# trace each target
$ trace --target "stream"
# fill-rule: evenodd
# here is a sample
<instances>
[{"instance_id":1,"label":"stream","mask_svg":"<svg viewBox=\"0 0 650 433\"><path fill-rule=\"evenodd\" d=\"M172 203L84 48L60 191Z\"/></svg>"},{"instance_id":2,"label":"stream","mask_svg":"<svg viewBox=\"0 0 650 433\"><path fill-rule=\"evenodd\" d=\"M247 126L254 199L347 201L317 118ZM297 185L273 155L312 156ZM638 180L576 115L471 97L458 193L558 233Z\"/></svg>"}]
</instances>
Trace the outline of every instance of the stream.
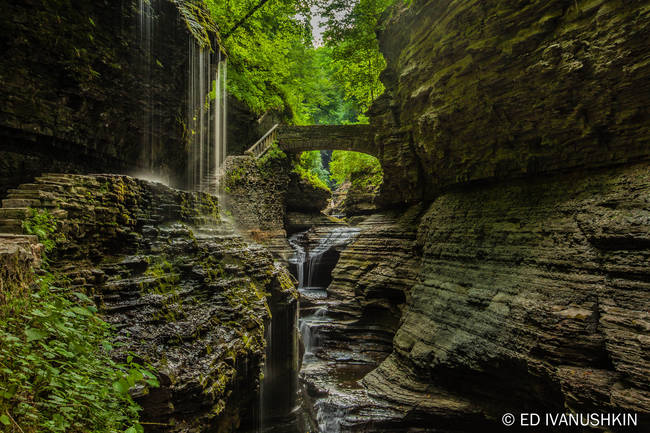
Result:
<instances>
[{"instance_id":1,"label":"stream","mask_svg":"<svg viewBox=\"0 0 650 433\"><path fill-rule=\"evenodd\" d=\"M300 296L298 325L301 345L300 374L297 378L301 407L296 410L299 421L295 424L300 431L336 433L340 431L340 423L343 409L335 400L359 386L356 382L369 370L362 364L356 365L338 361L354 359L354 354L332 349L328 334L337 330L337 322L330 309L336 303L328 295L328 287L332 280L332 271L338 262L340 251L355 239L361 229L344 226L315 227L307 231L294 234L288 240L294 251L294 255L289 261L290 269L297 279Z\"/></svg>"}]
</instances>

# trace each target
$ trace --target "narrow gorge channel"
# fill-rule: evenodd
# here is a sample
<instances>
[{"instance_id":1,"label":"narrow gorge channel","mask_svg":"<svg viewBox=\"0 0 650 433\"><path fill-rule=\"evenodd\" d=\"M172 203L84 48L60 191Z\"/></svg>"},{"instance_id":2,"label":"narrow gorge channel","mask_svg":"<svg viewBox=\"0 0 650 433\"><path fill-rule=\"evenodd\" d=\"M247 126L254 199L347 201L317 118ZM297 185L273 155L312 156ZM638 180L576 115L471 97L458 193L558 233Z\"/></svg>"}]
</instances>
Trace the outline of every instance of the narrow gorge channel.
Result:
<instances>
[{"instance_id":1,"label":"narrow gorge channel","mask_svg":"<svg viewBox=\"0 0 650 433\"><path fill-rule=\"evenodd\" d=\"M0 353L0 433L476 433L508 432L647 433L650 427L650 0L350 0L122 0L118 1L0 0Z\"/></svg>"},{"instance_id":2,"label":"narrow gorge channel","mask_svg":"<svg viewBox=\"0 0 650 433\"><path fill-rule=\"evenodd\" d=\"M349 347L331 347L330 335L337 332L337 328L342 325L341 318L336 316L334 301L328 295L328 287L332 280L332 272L338 261L341 252L358 235L359 229L343 226L313 227L308 231L295 234L288 240L294 250L294 255L290 261L291 269L298 280L298 290L300 294L300 315L299 328L302 345L302 356L300 374L300 384L303 401L303 410L310 423L317 425L317 431L340 431L341 410L334 401L337 397L337 392L349 386L356 386L355 382L361 379L365 373L364 364Z\"/></svg>"}]
</instances>

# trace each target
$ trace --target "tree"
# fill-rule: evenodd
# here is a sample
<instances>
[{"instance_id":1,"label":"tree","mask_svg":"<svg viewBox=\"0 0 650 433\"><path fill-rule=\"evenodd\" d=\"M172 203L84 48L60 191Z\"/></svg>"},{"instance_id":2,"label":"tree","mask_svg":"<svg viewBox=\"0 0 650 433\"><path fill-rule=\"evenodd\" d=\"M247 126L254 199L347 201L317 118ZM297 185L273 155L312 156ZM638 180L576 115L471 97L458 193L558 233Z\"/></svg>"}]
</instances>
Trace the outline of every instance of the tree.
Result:
<instances>
[{"instance_id":1,"label":"tree","mask_svg":"<svg viewBox=\"0 0 650 433\"><path fill-rule=\"evenodd\" d=\"M359 0L355 3L345 0L317 0L325 21L326 29L324 33L325 44L332 49L332 57L334 73L334 78L344 89L346 99L354 101L360 112L365 112L371 104L385 90L379 78L379 74L387 65L379 49L376 33L382 13L396 0Z\"/></svg>"},{"instance_id":2,"label":"tree","mask_svg":"<svg viewBox=\"0 0 650 433\"><path fill-rule=\"evenodd\" d=\"M294 80L292 76L292 52L296 46L311 46L311 28L309 24L310 14L309 0L274 0L268 2L235 28L238 23L258 4L260 0L204 0L223 36L234 29L222 42L229 57L229 92L259 114L271 109L284 110L295 104L295 100L301 100L301 92L293 86Z\"/></svg>"},{"instance_id":3,"label":"tree","mask_svg":"<svg viewBox=\"0 0 650 433\"><path fill-rule=\"evenodd\" d=\"M377 158L370 155L356 152L344 151L333 151L332 159L329 166L332 180L338 185L350 180L353 185L359 187L372 186L377 187L382 182L383 176L383 171Z\"/></svg>"}]
</instances>

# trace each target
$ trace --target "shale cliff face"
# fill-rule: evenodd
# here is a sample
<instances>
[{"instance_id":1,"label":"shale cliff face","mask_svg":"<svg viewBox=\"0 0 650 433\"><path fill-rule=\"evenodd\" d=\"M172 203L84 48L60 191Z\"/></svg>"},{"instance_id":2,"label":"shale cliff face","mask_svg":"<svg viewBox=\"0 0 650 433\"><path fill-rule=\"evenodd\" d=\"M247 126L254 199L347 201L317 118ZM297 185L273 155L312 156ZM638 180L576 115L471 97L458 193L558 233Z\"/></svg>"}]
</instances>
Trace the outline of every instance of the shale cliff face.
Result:
<instances>
[{"instance_id":1,"label":"shale cliff face","mask_svg":"<svg viewBox=\"0 0 650 433\"><path fill-rule=\"evenodd\" d=\"M360 314L367 322L396 330L391 354L363 379L366 395L350 413L362 413L369 401L385 415L383 424L345 422L341 431L381 431L392 424L397 432L417 428L427 431L501 431L500 417L506 412L637 412L645 424L650 413L649 355L650 323L650 182L648 112L650 72L647 60L648 2L570 1L475 1L461 2L416 0L409 8L399 6L388 15L380 40L389 65L382 77L388 92L373 106L371 121L377 128L376 140L384 170L383 205L423 202L424 216L412 220L418 237L411 251L418 259L372 259L379 251L392 258L389 244L364 244L364 231L341 257L328 291L332 297L346 300L335 307L349 319L377 304L383 293L397 305L388 287L398 286L407 301L396 329L385 324L385 313ZM375 271L377 292L369 291L364 270L373 266L406 277L393 283L388 273ZM350 260L359 247L371 264ZM346 338L332 334L341 343Z\"/></svg>"},{"instance_id":2,"label":"shale cliff face","mask_svg":"<svg viewBox=\"0 0 650 433\"><path fill-rule=\"evenodd\" d=\"M259 389L265 355L265 329L270 321L269 300L272 296L275 304L294 305L296 295L289 274L274 266L271 255L260 247L249 246L221 219L218 204L214 198L205 194L181 192L164 186L123 176L46 175L9 193L0 212L5 217L3 231L20 231L20 220L30 214L23 208L46 209L58 218L56 248L48 255L51 270L59 282L68 288L94 295L104 319L115 326L119 345L112 355L122 360L129 351L135 353L139 360L155 365L161 384L161 388L132 390L144 409L142 419L148 423L147 431L183 432L228 431L238 428L256 428L259 423ZM1 237L0 259L18 248L13 274L31 264L29 252L34 248L27 237L10 237ZM2 279L8 281L17 277L11 273Z\"/></svg>"},{"instance_id":3,"label":"shale cliff face","mask_svg":"<svg viewBox=\"0 0 650 433\"><path fill-rule=\"evenodd\" d=\"M625 411L650 412L648 369L650 245L650 176L647 164L592 174L576 173L543 180L511 182L446 194L435 200L420 223L417 242L423 251L422 267L395 338L393 354L364 380L371 394L383 395L402 403L417 404L418 399L426 399L431 412L442 412L449 399L435 390L440 386L465 400L469 407L480 407L486 416L497 418L504 412L562 410L616 412Z\"/></svg>"},{"instance_id":4,"label":"shale cliff face","mask_svg":"<svg viewBox=\"0 0 650 433\"><path fill-rule=\"evenodd\" d=\"M647 36L650 31L650 12L645 1L581 1L565 0L518 2L499 0L454 2L447 0L415 0L411 6L393 10L380 37L381 48L389 64L381 77L388 90L372 111L372 122L380 131L376 137L386 175L383 200L386 204L431 199L444 187L464 182L556 172L583 167L604 166L648 159L650 152L648 113L650 89Z\"/></svg>"},{"instance_id":5,"label":"shale cliff face","mask_svg":"<svg viewBox=\"0 0 650 433\"><path fill-rule=\"evenodd\" d=\"M191 126L186 124L190 91L191 70L202 70L206 76L213 76L219 49L215 26L201 2L186 0L109 1L7 0L0 5L0 91L0 195L46 171L75 173L104 172L132 174L147 170L177 186L185 186L188 161L186 146ZM228 141L231 153L242 152L259 138L257 119L246 107L230 98ZM211 66L191 56L190 44L199 44L214 55Z\"/></svg>"},{"instance_id":6,"label":"shale cliff face","mask_svg":"<svg viewBox=\"0 0 650 433\"><path fill-rule=\"evenodd\" d=\"M4 102L0 110L0 194L47 171L72 172L132 172L146 166L142 158L145 137L159 144L157 151L163 151L155 166L176 181L184 179L185 155L183 143L183 125L177 121L178 113L183 113L186 90L188 31L178 7L169 0L152 0L155 16L148 17L135 1L90 2L36 1L5 2L0 7L0 29L3 57L0 61L0 97ZM143 39L147 33L156 40L149 53ZM150 18L149 28L144 27Z\"/></svg>"}]
</instances>

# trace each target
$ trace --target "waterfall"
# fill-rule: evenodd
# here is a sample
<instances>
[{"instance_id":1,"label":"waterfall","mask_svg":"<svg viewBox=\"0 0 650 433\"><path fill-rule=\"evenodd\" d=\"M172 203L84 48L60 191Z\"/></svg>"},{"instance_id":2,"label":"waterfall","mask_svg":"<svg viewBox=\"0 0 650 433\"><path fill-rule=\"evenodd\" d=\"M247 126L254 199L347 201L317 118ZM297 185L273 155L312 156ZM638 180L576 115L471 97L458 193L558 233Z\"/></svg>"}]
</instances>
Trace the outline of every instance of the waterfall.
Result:
<instances>
[{"instance_id":1,"label":"waterfall","mask_svg":"<svg viewBox=\"0 0 650 433\"><path fill-rule=\"evenodd\" d=\"M291 264L296 266L296 276L299 282L299 288L301 295L313 299L327 297L327 292L321 288L312 287L313 278L321 273L328 271L321 266L322 259L327 252L334 248L341 247L350 243L359 233L360 229L348 227L334 227L323 236L318 239L318 243L310 250L306 231L292 235L288 240L294 251L294 255L288 260ZM304 349L303 364L314 357L314 349L318 348L318 327L329 322L327 307L320 306L314 313L299 320L299 327Z\"/></svg>"},{"instance_id":2,"label":"waterfall","mask_svg":"<svg viewBox=\"0 0 650 433\"><path fill-rule=\"evenodd\" d=\"M160 146L160 140L157 134L160 125L155 125L156 121L160 121L159 107L155 104L153 92L154 86L153 69L156 62L154 51L155 36L154 37L157 0L139 0L139 9L137 18L138 40L140 51L138 59L138 65L142 86L142 90L141 127L140 141L142 152L142 164L148 171L147 175L156 176L160 174L157 165L158 153Z\"/></svg>"},{"instance_id":3,"label":"waterfall","mask_svg":"<svg viewBox=\"0 0 650 433\"><path fill-rule=\"evenodd\" d=\"M305 265L306 253L305 248L301 245L299 240L305 233L298 233L289 237L288 241L294 250L294 256L288 260L289 262L296 265L297 271L297 278L299 283L298 287L299 289L304 287L304 269Z\"/></svg>"},{"instance_id":4,"label":"waterfall","mask_svg":"<svg viewBox=\"0 0 650 433\"><path fill-rule=\"evenodd\" d=\"M188 189L195 190L217 194L219 189L218 184L220 174L227 150L227 58L221 52L213 53L209 48L200 46L196 40L190 36L189 41L189 65L188 76L186 134L188 142Z\"/></svg>"},{"instance_id":5,"label":"waterfall","mask_svg":"<svg viewBox=\"0 0 650 433\"><path fill-rule=\"evenodd\" d=\"M334 248L346 245L359 233L359 228L343 227L335 227L324 236L320 238L318 243L313 249L308 251L303 245L302 239L304 239L307 232L296 233L287 240L294 250L294 254L289 260L290 263L295 265L297 270L297 278L299 282L299 288L311 288L314 276L320 272L320 262L325 253Z\"/></svg>"},{"instance_id":6,"label":"waterfall","mask_svg":"<svg viewBox=\"0 0 650 433\"><path fill-rule=\"evenodd\" d=\"M269 301L269 307L271 314L271 319L267 325L266 338L266 357L264 365L264 378L261 385L260 416L261 431L283 433L297 431L289 427L297 422L295 411L298 406L298 378L299 350L297 329L298 311L298 301L289 294L273 292ZM280 426L285 426L280 430L276 429Z\"/></svg>"},{"instance_id":7,"label":"waterfall","mask_svg":"<svg viewBox=\"0 0 650 433\"><path fill-rule=\"evenodd\" d=\"M218 193L218 179L226 155L227 145L227 59L216 44L214 50L210 46L202 45L191 33L188 37L187 104L185 124L185 135L187 142L187 189ZM160 166L163 148L159 134L161 130L161 117L160 102L154 97L155 77L163 66L156 56L156 41L163 29L156 25L162 5L161 0L139 0L137 20L138 42L140 49L138 60L139 73L142 81L142 108L140 113L142 125L140 141L142 151L141 158L143 166L147 169L147 173L140 173L139 177L165 181L162 177L164 168Z\"/></svg>"},{"instance_id":8,"label":"waterfall","mask_svg":"<svg viewBox=\"0 0 650 433\"><path fill-rule=\"evenodd\" d=\"M346 245L361 231L357 228L345 227L336 227L328 232L326 236L321 238L317 246L309 252L307 287L312 287L313 277L320 271L319 266L321 259L326 252L334 248Z\"/></svg>"}]
</instances>

